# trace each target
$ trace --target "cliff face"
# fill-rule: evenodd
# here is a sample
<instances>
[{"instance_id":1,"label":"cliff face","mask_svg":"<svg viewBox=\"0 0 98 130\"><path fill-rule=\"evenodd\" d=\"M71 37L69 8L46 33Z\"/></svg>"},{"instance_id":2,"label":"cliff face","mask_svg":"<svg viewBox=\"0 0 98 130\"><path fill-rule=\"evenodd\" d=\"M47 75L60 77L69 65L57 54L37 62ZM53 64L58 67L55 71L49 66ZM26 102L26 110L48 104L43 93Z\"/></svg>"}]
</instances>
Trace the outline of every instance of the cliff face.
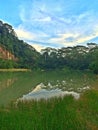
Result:
<instances>
[{"instance_id":1,"label":"cliff face","mask_svg":"<svg viewBox=\"0 0 98 130\"><path fill-rule=\"evenodd\" d=\"M14 30L11 25L10 25L6 23L2 23L4 22L0 21L0 58L6 60L10 60L17 61L17 59L15 55L11 53L13 52L11 52L12 50L10 49L14 49L10 47L13 46L10 44L14 44L10 41L15 37L17 37L14 31Z\"/></svg>"},{"instance_id":2,"label":"cliff face","mask_svg":"<svg viewBox=\"0 0 98 130\"><path fill-rule=\"evenodd\" d=\"M8 63L7 64L8 60L10 60L10 62L16 61L14 62L18 65L15 67L24 68L32 68L36 67L38 60L40 54L34 49L36 48L34 48L22 40L18 39L17 35L14 30L12 26L6 23L3 23L1 20L0 23L0 60L1 58L0 64L1 62L3 67L3 64L2 59L6 61L3 62L6 62L7 65Z\"/></svg>"},{"instance_id":3,"label":"cliff face","mask_svg":"<svg viewBox=\"0 0 98 130\"><path fill-rule=\"evenodd\" d=\"M2 47L0 47L0 58L2 59L4 59L7 60L5 59L10 60L17 61L18 59L11 53Z\"/></svg>"}]
</instances>

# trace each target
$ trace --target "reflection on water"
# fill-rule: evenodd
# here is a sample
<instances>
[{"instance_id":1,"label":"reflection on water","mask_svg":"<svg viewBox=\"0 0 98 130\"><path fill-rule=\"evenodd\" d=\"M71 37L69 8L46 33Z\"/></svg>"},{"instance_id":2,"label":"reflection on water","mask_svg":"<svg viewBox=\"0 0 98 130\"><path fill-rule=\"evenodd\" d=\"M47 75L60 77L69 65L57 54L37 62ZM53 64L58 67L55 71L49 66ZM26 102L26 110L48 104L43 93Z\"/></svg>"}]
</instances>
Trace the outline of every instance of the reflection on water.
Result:
<instances>
[{"instance_id":1,"label":"reflection on water","mask_svg":"<svg viewBox=\"0 0 98 130\"><path fill-rule=\"evenodd\" d=\"M0 81L0 92L3 88L4 89L12 85L17 79L15 78L8 78L10 79L6 79L2 81Z\"/></svg>"},{"instance_id":2,"label":"reflection on water","mask_svg":"<svg viewBox=\"0 0 98 130\"><path fill-rule=\"evenodd\" d=\"M47 85L46 85L42 83L38 84L31 92L25 95L24 94L22 98L19 99L24 100L29 100L33 99L35 100L46 99L54 97L64 97L66 95L71 95L76 99L78 99L80 97L80 93L85 90L90 89L90 87L88 86L80 88L77 88L77 92L75 92L74 93L73 88L66 89L65 84L66 86L66 81L61 81L61 83L58 81L57 81L58 83L54 85L52 85L49 81ZM59 87L62 86L61 88Z\"/></svg>"},{"instance_id":3,"label":"reflection on water","mask_svg":"<svg viewBox=\"0 0 98 130\"><path fill-rule=\"evenodd\" d=\"M23 96L22 99L32 99L33 96L36 100L37 97L38 101L40 98L46 98L44 99L50 98L55 96L59 97L60 96L69 95L73 95L77 100L82 92L88 89L91 89L93 83L95 83L97 78L95 78L95 75L88 75L87 74L88 78L84 79L84 74L80 73L75 73L68 74L64 73L61 71L56 71L50 72L52 71L44 72L34 71L32 72L6 72L0 73L0 105L6 105L10 103L11 101L15 101L18 99ZM22 96L24 95L22 94L26 94L28 95L26 95ZM30 93L28 94L27 93Z\"/></svg>"},{"instance_id":4,"label":"reflection on water","mask_svg":"<svg viewBox=\"0 0 98 130\"><path fill-rule=\"evenodd\" d=\"M34 91L32 91L26 95L22 95L24 96L20 99L23 100L27 100L36 99L34 100L46 99L54 97L64 97L66 95L71 95L76 99L78 99L80 96L80 94L76 92L72 91L63 91L62 89L58 88L53 88L53 87L49 82L47 86L46 86L42 83L41 83L35 87L36 88L32 90Z\"/></svg>"}]
</instances>

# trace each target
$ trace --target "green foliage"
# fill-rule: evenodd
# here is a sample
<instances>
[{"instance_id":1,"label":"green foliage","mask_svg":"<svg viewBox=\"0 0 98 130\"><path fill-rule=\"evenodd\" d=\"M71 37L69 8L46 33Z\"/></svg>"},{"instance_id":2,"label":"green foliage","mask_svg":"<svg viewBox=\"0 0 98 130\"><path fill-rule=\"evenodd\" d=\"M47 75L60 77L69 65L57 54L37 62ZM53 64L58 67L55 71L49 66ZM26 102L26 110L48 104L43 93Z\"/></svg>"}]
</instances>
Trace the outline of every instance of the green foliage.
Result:
<instances>
[{"instance_id":1,"label":"green foliage","mask_svg":"<svg viewBox=\"0 0 98 130\"><path fill-rule=\"evenodd\" d=\"M96 47L91 49L89 53L90 58L91 56L91 60L89 66L89 67L94 73L98 74L98 46L96 46Z\"/></svg>"},{"instance_id":2,"label":"green foliage","mask_svg":"<svg viewBox=\"0 0 98 130\"><path fill-rule=\"evenodd\" d=\"M63 48L57 50L52 48L47 48L42 50L41 55L39 62L39 67L43 69L55 69L60 68L60 69L64 68L69 67L72 69L79 70L86 70L88 69L93 70L94 73L97 73L98 71L98 45L94 43L90 43L89 42L88 47L84 46L79 46Z\"/></svg>"},{"instance_id":3,"label":"green foliage","mask_svg":"<svg viewBox=\"0 0 98 130\"><path fill-rule=\"evenodd\" d=\"M23 68L34 68L37 62L37 57L38 59L39 54L34 48L23 41L18 39L18 38L15 32L14 33L14 29L10 25L5 23L4 25L2 21L0 21L0 46L2 46L16 57L17 57L18 60L17 61L18 67Z\"/></svg>"},{"instance_id":4,"label":"green foliage","mask_svg":"<svg viewBox=\"0 0 98 130\"><path fill-rule=\"evenodd\" d=\"M91 63L89 67L95 74L98 74L98 61L95 61Z\"/></svg>"},{"instance_id":5,"label":"green foliage","mask_svg":"<svg viewBox=\"0 0 98 130\"><path fill-rule=\"evenodd\" d=\"M41 53L39 53L31 46L26 43L22 40L19 40L12 26L6 23L4 24L1 20L0 23L0 46L4 48L14 55L17 59L16 63L18 68L22 68L39 69L49 70L52 69L62 69L66 67L70 67L71 69L80 70L91 70L95 73L97 74L98 72L98 45L95 43L87 43L87 47L85 46L79 46L68 47L64 47L60 49L56 49L48 47L44 49L41 50ZM4 61L4 67L2 68L4 68L8 65L5 65L8 62L8 63L10 67L10 63L8 61L5 63ZM3 65L3 61L0 66L2 67ZM15 67L14 64L13 67Z\"/></svg>"},{"instance_id":6,"label":"green foliage","mask_svg":"<svg viewBox=\"0 0 98 130\"><path fill-rule=\"evenodd\" d=\"M97 130L98 128L98 122L97 124L98 118L98 100L97 102L98 96L98 92L94 91L89 91L85 93L82 96L78 101L74 100L72 96L67 96L62 99L63 98L53 98L47 101L42 99L41 101L33 101L35 100L28 102L18 102L18 104L16 105L12 104L8 107L10 108L1 108L0 111L0 130Z\"/></svg>"},{"instance_id":7,"label":"green foliage","mask_svg":"<svg viewBox=\"0 0 98 130\"><path fill-rule=\"evenodd\" d=\"M17 64L15 61L9 60L0 59L0 68L2 68L6 69L7 67L7 69L12 68L17 68L18 65Z\"/></svg>"}]
</instances>

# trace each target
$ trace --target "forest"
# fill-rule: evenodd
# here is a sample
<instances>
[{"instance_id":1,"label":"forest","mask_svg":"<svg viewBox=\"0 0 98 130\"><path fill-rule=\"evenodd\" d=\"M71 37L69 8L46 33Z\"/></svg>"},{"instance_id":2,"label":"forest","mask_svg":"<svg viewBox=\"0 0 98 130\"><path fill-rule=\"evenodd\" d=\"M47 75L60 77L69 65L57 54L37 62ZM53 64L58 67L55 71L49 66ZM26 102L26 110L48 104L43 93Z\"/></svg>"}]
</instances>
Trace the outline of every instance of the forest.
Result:
<instances>
[{"instance_id":1,"label":"forest","mask_svg":"<svg viewBox=\"0 0 98 130\"><path fill-rule=\"evenodd\" d=\"M96 43L88 43L84 46L85 45L79 45L71 47L64 47L57 49L56 49L49 47L46 48L41 50L41 52L39 52L33 47L22 40L19 40L12 26L6 23L3 23L1 20L0 23L0 47L4 49L3 50L7 51L13 55L14 55L14 59L10 57L4 58L3 53L5 52L0 52L0 68L22 68L37 69L46 70L59 69L63 69L67 67L76 70L88 70L93 72L96 74L98 74L98 44Z\"/></svg>"}]
</instances>

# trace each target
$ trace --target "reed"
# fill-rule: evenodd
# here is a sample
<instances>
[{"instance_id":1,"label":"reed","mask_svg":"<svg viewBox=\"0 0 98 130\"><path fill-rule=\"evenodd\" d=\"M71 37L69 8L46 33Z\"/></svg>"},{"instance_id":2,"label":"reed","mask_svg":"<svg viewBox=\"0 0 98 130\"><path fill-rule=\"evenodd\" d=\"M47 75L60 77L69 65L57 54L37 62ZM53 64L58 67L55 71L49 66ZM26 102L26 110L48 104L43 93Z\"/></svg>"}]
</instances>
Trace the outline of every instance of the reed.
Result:
<instances>
[{"instance_id":1,"label":"reed","mask_svg":"<svg viewBox=\"0 0 98 130\"><path fill-rule=\"evenodd\" d=\"M48 100L47 101L43 99L39 101L31 100L33 101L18 102L17 106L13 103L9 105L11 106L4 108L0 108L0 130L97 130L98 128L98 91L94 90L89 90L83 94L79 100L75 100L72 96L66 96L63 98L52 98Z\"/></svg>"}]
</instances>

